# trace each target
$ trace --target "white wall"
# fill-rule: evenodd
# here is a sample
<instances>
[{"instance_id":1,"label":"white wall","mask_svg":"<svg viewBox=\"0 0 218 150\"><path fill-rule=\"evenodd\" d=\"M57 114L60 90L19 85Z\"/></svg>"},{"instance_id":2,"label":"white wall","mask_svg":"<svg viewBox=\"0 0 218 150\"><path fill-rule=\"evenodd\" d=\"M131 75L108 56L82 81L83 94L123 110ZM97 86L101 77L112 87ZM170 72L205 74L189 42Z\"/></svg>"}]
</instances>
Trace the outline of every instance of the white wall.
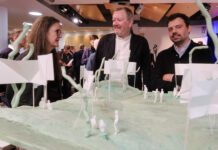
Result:
<instances>
[{"instance_id":1,"label":"white wall","mask_svg":"<svg viewBox=\"0 0 218 150\"><path fill-rule=\"evenodd\" d=\"M173 44L172 43L169 38L168 33L167 27L142 27L144 28L140 28L140 33L144 33L144 36L148 41L150 49L152 50L154 45L156 44L158 47L157 46L158 52L169 47L169 46Z\"/></svg>"}]
</instances>

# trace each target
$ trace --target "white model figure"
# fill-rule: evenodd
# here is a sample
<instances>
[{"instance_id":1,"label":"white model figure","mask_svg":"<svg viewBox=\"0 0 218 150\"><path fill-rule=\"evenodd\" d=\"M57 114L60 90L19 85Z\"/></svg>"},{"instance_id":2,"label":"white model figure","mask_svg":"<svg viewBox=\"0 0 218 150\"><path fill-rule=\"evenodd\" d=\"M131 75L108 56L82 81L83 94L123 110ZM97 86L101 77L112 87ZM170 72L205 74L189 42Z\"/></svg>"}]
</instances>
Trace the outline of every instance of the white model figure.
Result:
<instances>
[{"instance_id":1,"label":"white model figure","mask_svg":"<svg viewBox=\"0 0 218 150\"><path fill-rule=\"evenodd\" d=\"M175 87L173 91L173 95L176 96L177 94L177 88Z\"/></svg>"},{"instance_id":2,"label":"white model figure","mask_svg":"<svg viewBox=\"0 0 218 150\"><path fill-rule=\"evenodd\" d=\"M52 110L53 108L52 109L52 105L49 99L47 102L47 108L48 110Z\"/></svg>"},{"instance_id":3,"label":"white model figure","mask_svg":"<svg viewBox=\"0 0 218 150\"><path fill-rule=\"evenodd\" d=\"M106 126L103 120L101 120L103 119L99 120L99 130L103 133L105 133L105 128Z\"/></svg>"},{"instance_id":4,"label":"white model figure","mask_svg":"<svg viewBox=\"0 0 218 150\"><path fill-rule=\"evenodd\" d=\"M117 124L118 124L119 118L118 110L115 110L115 115L114 126L114 130L115 130L114 134L117 135L118 131L119 132Z\"/></svg>"},{"instance_id":5,"label":"white model figure","mask_svg":"<svg viewBox=\"0 0 218 150\"><path fill-rule=\"evenodd\" d=\"M39 107L45 109L47 104L46 103L43 97L42 97L40 102L39 103Z\"/></svg>"},{"instance_id":6,"label":"white model figure","mask_svg":"<svg viewBox=\"0 0 218 150\"><path fill-rule=\"evenodd\" d=\"M144 87L144 99L147 99L147 96L148 90L145 84Z\"/></svg>"},{"instance_id":7,"label":"white model figure","mask_svg":"<svg viewBox=\"0 0 218 150\"><path fill-rule=\"evenodd\" d=\"M164 93L163 89L161 89L160 96L160 103L164 102L163 101L163 97Z\"/></svg>"},{"instance_id":8,"label":"white model figure","mask_svg":"<svg viewBox=\"0 0 218 150\"><path fill-rule=\"evenodd\" d=\"M176 98L180 96L181 92L180 91L176 94Z\"/></svg>"},{"instance_id":9,"label":"white model figure","mask_svg":"<svg viewBox=\"0 0 218 150\"><path fill-rule=\"evenodd\" d=\"M95 87L94 90L94 101L97 101L97 91L98 87Z\"/></svg>"},{"instance_id":10,"label":"white model figure","mask_svg":"<svg viewBox=\"0 0 218 150\"><path fill-rule=\"evenodd\" d=\"M158 90L157 88L154 92L154 103L158 102L157 101L158 95Z\"/></svg>"},{"instance_id":11,"label":"white model figure","mask_svg":"<svg viewBox=\"0 0 218 150\"><path fill-rule=\"evenodd\" d=\"M91 124L92 128L97 128L96 116L94 115L91 119Z\"/></svg>"}]
</instances>

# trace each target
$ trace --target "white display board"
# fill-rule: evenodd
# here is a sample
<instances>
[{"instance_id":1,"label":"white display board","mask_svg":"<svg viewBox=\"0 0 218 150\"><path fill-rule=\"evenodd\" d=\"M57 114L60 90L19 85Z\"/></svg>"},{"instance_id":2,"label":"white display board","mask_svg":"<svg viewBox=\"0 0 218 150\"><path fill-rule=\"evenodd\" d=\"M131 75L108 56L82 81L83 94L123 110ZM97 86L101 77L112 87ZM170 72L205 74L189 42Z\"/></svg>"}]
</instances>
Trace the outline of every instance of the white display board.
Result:
<instances>
[{"instance_id":1,"label":"white display board","mask_svg":"<svg viewBox=\"0 0 218 150\"><path fill-rule=\"evenodd\" d=\"M0 58L0 84L22 83L33 83L41 85L46 85L48 80L54 80L54 76L53 59L52 54L47 54L49 55L42 55L38 56L38 60L17 61L13 60L5 59Z\"/></svg>"}]
</instances>

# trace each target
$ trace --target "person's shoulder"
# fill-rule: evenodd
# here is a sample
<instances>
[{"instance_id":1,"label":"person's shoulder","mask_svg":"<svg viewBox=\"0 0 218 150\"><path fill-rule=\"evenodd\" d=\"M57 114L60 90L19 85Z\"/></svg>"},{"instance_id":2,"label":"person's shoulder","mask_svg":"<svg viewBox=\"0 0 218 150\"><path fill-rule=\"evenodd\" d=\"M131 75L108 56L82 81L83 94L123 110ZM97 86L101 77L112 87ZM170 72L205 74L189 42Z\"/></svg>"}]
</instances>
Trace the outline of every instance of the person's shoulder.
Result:
<instances>
[{"instance_id":1,"label":"person's shoulder","mask_svg":"<svg viewBox=\"0 0 218 150\"><path fill-rule=\"evenodd\" d=\"M82 51L84 50L79 50L75 52L74 55L75 56L79 55L84 52Z\"/></svg>"},{"instance_id":2,"label":"person's shoulder","mask_svg":"<svg viewBox=\"0 0 218 150\"><path fill-rule=\"evenodd\" d=\"M85 51L81 49L79 52L81 54L85 53L83 52Z\"/></svg>"},{"instance_id":3,"label":"person's shoulder","mask_svg":"<svg viewBox=\"0 0 218 150\"><path fill-rule=\"evenodd\" d=\"M111 39L116 37L117 36L113 33L110 33L105 35L99 40L101 41Z\"/></svg>"},{"instance_id":4,"label":"person's shoulder","mask_svg":"<svg viewBox=\"0 0 218 150\"><path fill-rule=\"evenodd\" d=\"M134 34L132 32L131 36L137 39L145 40L145 37L144 37L140 35Z\"/></svg>"},{"instance_id":5,"label":"person's shoulder","mask_svg":"<svg viewBox=\"0 0 218 150\"><path fill-rule=\"evenodd\" d=\"M74 56L78 55L79 51L76 51L74 54Z\"/></svg>"},{"instance_id":6,"label":"person's shoulder","mask_svg":"<svg viewBox=\"0 0 218 150\"><path fill-rule=\"evenodd\" d=\"M161 52L160 51L158 55L159 57L162 56L169 56L169 53L171 53L173 49L173 46L172 46L168 48L163 50Z\"/></svg>"},{"instance_id":7,"label":"person's shoulder","mask_svg":"<svg viewBox=\"0 0 218 150\"><path fill-rule=\"evenodd\" d=\"M91 50L91 46L88 47L84 50L85 52Z\"/></svg>"},{"instance_id":8,"label":"person's shoulder","mask_svg":"<svg viewBox=\"0 0 218 150\"><path fill-rule=\"evenodd\" d=\"M190 45L193 47L200 46L208 46L206 45L202 45L197 43L192 40L191 41Z\"/></svg>"},{"instance_id":9,"label":"person's shoulder","mask_svg":"<svg viewBox=\"0 0 218 150\"><path fill-rule=\"evenodd\" d=\"M147 46L149 45L147 39L144 37L140 35L137 35L132 33L131 36L132 36L131 39L131 44L134 45L140 45L144 47L145 46L149 47Z\"/></svg>"},{"instance_id":10,"label":"person's shoulder","mask_svg":"<svg viewBox=\"0 0 218 150\"><path fill-rule=\"evenodd\" d=\"M134 40L139 41L146 41L148 40L144 37L140 35L137 35L132 33L131 35Z\"/></svg>"},{"instance_id":11,"label":"person's shoulder","mask_svg":"<svg viewBox=\"0 0 218 150\"><path fill-rule=\"evenodd\" d=\"M96 53L95 52L91 54L90 57L90 58L95 57Z\"/></svg>"},{"instance_id":12,"label":"person's shoulder","mask_svg":"<svg viewBox=\"0 0 218 150\"><path fill-rule=\"evenodd\" d=\"M3 53L13 50L8 47L0 50L0 54Z\"/></svg>"},{"instance_id":13,"label":"person's shoulder","mask_svg":"<svg viewBox=\"0 0 218 150\"><path fill-rule=\"evenodd\" d=\"M191 40L190 44L192 47L199 46L204 46L206 45L201 45L197 43L192 40Z\"/></svg>"},{"instance_id":14,"label":"person's shoulder","mask_svg":"<svg viewBox=\"0 0 218 150\"><path fill-rule=\"evenodd\" d=\"M0 58L4 57L5 55L9 56L8 55L12 50L12 49L8 47L6 48L5 48L1 50L0 51Z\"/></svg>"}]
</instances>

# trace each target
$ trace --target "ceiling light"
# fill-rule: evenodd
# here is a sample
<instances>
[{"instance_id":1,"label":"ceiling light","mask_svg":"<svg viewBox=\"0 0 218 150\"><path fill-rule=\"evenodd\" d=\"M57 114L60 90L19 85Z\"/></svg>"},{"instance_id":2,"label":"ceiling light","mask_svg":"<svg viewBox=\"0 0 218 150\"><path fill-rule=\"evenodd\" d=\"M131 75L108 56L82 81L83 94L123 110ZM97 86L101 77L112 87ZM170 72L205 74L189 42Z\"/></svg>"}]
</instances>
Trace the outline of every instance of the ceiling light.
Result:
<instances>
[{"instance_id":1,"label":"ceiling light","mask_svg":"<svg viewBox=\"0 0 218 150\"><path fill-rule=\"evenodd\" d=\"M76 24L78 24L79 21L78 18L73 18L73 22Z\"/></svg>"},{"instance_id":2,"label":"ceiling light","mask_svg":"<svg viewBox=\"0 0 218 150\"><path fill-rule=\"evenodd\" d=\"M68 12L68 9L67 8L63 8L60 10L64 13Z\"/></svg>"},{"instance_id":3,"label":"ceiling light","mask_svg":"<svg viewBox=\"0 0 218 150\"><path fill-rule=\"evenodd\" d=\"M155 6L152 8L156 9L159 7Z\"/></svg>"},{"instance_id":4,"label":"ceiling light","mask_svg":"<svg viewBox=\"0 0 218 150\"><path fill-rule=\"evenodd\" d=\"M29 12L30 15L37 16L41 16L43 14L39 12Z\"/></svg>"},{"instance_id":5,"label":"ceiling light","mask_svg":"<svg viewBox=\"0 0 218 150\"><path fill-rule=\"evenodd\" d=\"M60 22L61 27L62 25L64 24Z\"/></svg>"},{"instance_id":6,"label":"ceiling light","mask_svg":"<svg viewBox=\"0 0 218 150\"><path fill-rule=\"evenodd\" d=\"M81 20L79 20L79 23L82 24L84 22Z\"/></svg>"}]
</instances>

